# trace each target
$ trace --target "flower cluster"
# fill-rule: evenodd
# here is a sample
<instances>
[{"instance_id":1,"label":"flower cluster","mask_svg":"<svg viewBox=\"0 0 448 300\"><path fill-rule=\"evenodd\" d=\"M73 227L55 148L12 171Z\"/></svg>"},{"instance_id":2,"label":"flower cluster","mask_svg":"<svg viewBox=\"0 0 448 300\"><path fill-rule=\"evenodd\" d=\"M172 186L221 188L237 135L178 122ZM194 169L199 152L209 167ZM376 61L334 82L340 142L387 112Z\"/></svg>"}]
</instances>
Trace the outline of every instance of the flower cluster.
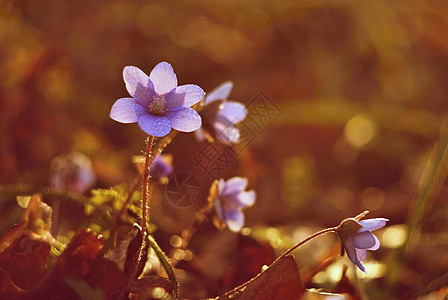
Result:
<instances>
[{"instance_id":1,"label":"flower cluster","mask_svg":"<svg viewBox=\"0 0 448 300\"><path fill-rule=\"evenodd\" d=\"M120 98L113 105L109 116L114 120L123 123L133 123L137 122L143 131L152 136L161 137L165 136L173 129L185 132L191 132L200 128L202 121L199 115L191 106L199 102L204 96L204 92L199 86L191 84L178 86L177 78L170 64L166 62L161 62L154 67L149 76L137 67L131 66L124 67L123 76L127 90L133 98Z\"/></svg>"},{"instance_id":2,"label":"flower cluster","mask_svg":"<svg viewBox=\"0 0 448 300\"><path fill-rule=\"evenodd\" d=\"M245 119L248 111L242 103L227 100L234 85L230 81L222 84L209 93L205 98L203 90L196 85L191 84L178 86L176 74L168 63L162 62L155 66L149 76L136 67L128 66L124 68L123 75L127 90L132 98L120 98L114 103L109 116L118 122L127 123L138 122L143 131L152 136L161 137L166 135L173 129L185 132L195 131L197 137L201 140L209 137L212 132L220 142L226 145L238 143L240 137L240 133L236 125ZM209 204L206 211L211 212L214 206L219 227L226 226L233 232L238 232L243 228L245 219L243 209L254 205L256 198L255 190L246 191L248 179L240 177L234 177L227 180L215 180L210 189ZM343 220L338 227L328 228L313 235L286 251L282 256L286 255L302 244L318 235L329 232L336 232L342 244L341 250L342 255L346 252L349 259L364 272L367 272L361 262L365 260L367 255L367 250L377 250L380 245L378 238L370 232L384 227L388 220L384 218L377 218L361 220L368 212L367 211L355 217ZM173 170L171 157L158 155L147 172L155 179L166 178ZM191 107L204 99L204 105L200 115ZM202 214L197 214L199 222L205 219ZM145 165L148 166L149 157L149 149ZM139 165L143 166L143 159L139 159ZM144 196L142 207L146 207ZM143 195L147 195L145 188L145 183Z\"/></svg>"}]
</instances>

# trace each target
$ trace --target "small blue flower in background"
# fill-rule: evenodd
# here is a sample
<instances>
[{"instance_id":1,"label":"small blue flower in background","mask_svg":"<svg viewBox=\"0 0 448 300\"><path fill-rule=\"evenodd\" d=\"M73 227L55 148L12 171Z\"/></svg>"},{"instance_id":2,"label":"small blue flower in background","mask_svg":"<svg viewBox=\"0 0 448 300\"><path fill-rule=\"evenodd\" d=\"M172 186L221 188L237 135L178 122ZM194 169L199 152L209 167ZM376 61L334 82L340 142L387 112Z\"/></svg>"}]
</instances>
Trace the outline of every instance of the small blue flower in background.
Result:
<instances>
[{"instance_id":1,"label":"small blue flower in background","mask_svg":"<svg viewBox=\"0 0 448 300\"><path fill-rule=\"evenodd\" d=\"M123 123L132 123L137 122L143 131L152 136L162 137L168 134L172 128L179 131L186 132L191 132L200 128L202 121L199 115L191 106L199 102L204 96L204 91L197 85L190 84L178 86L177 78L170 64L166 62L161 62L155 66L148 77L143 71L136 67L132 66L126 66L123 71L123 77L128 91L132 98L122 98L117 100L112 107L110 117L114 120Z\"/></svg>"},{"instance_id":2,"label":"small blue flower in background","mask_svg":"<svg viewBox=\"0 0 448 300\"><path fill-rule=\"evenodd\" d=\"M78 193L85 193L96 183L96 176L92 166L92 163L89 157L79 152L72 152L67 154L56 156L51 162L51 166L50 185L55 188Z\"/></svg>"},{"instance_id":3,"label":"small blue flower in background","mask_svg":"<svg viewBox=\"0 0 448 300\"><path fill-rule=\"evenodd\" d=\"M337 231L342 242L342 255L344 250L351 261L360 268L363 272L367 273L361 262L365 260L367 255L367 250L376 250L380 247L380 243L377 237L370 232L384 227L389 220L384 218L376 218L363 220L359 221L360 216L353 219L347 219L341 222Z\"/></svg>"},{"instance_id":4,"label":"small blue flower in background","mask_svg":"<svg viewBox=\"0 0 448 300\"><path fill-rule=\"evenodd\" d=\"M154 159L149 168L149 174L153 180L156 180L165 185L168 181L168 178L173 171L173 154L158 154ZM131 159L140 174L143 174L145 170L145 161L146 159L144 155L134 155Z\"/></svg>"},{"instance_id":5,"label":"small blue flower in background","mask_svg":"<svg viewBox=\"0 0 448 300\"><path fill-rule=\"evenodd\" d=\"M172 155L168 154L158 154L160 155L156 156L154 160L149 169L149 173L152 179L159 180L161 179L166 178L173 172L172 158Z\"/></svg>"},{"instance_id":6,"label":"small blue flower in background","mask_svg":"<svg viewBox=\"0 0 448 300\"><path fill-rule=\"evenodd\" d=\"M197 138L201 141L207 136L203 129L210 131L210 130L214 131L217 139L222 143L226 145L234 144L239 142L240 133L235 124L236 124L244 120L247 114L245 106L241 103L233 101L228 101L227 99L233 87L233 82L227 81L216 88L206 95L204 102L205 106L201 114L204 119L204 127L195 132Z\"/></svg>"},{"instance_id":7,"label":"small blue flower in background","mask_svg":"<svg viewBox=\"0 0 448 300\"><path fill-rule=\"evenodd\" d=\"M249 181L245 178L239 177L234 177L225 181L221 178L219 182L218 194L214 201L214 205L217 215L228 227L232 232L238 232L244 227L244 215L241 209L252 206L255 202L256 194L254 190L246 191L245 190Z\"/></svg>"}]
</instances>

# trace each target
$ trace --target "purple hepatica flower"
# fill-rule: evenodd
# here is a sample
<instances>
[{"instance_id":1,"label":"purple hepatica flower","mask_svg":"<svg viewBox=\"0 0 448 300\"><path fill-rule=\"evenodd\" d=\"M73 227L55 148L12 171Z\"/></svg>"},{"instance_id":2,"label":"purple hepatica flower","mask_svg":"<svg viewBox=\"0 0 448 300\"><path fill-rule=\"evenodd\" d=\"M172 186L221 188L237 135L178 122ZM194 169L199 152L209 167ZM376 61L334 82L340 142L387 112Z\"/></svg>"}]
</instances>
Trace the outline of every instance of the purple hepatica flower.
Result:
<instances>
[{"instance_id":1,"label":"purple hepatica flower","mask_svg":"<svg viewBox=\"0 0 448 300\"><path fill-rule=\"evenodd\" d=\"M226 181L222 179L219 180L218 194L214 201L214 206L218 216L228 227L232 232L239 232L242 228L244 224L244 214L242 213L242 209L253 205L255 201L256 195L255 191L252 190L248 191L244 191L249 181L245 178L239 177L234 177Z\"/></svg>"},{"instance_id":2,"label":"purple hepatica flower","mask_svg":"<svg viewBox=\"0 0 448 300\"><path fill-rule=\"evenodd\" d=\"M149 173L153 179L158 180L163 178L167 178L173 171L172 160L172 155L166 154L167 155L159 154L160 155L156 156L154 160L149 169Z\"/></svg>"},{"instance_id":3,"label":"purple hepatica flower","mask_svg":"<svg viewBox=\"0 0 448 300\"><path fill-rule=\"evenodd\" d=\"M179 131L187 132L191 132L200 128L202 122L199 114L190 107L200 101L204 96L204 92L199 86L190 84L178 86L177 78L170 64L162 62L155 66L148 77L145 73L138 68L133 66L126 66L123 71L124 80L128 91L132 98L122 98L117 100L111 109L110 116L113 120L123 123L132 123L137 122L144 132L150 135L158 137L162 137L168 134L172 128Z\"/></svg>"},{"instance_id":4,"label":"purple hepatica flower","mask_svg":"<svg viewBox=\"0 0 448 300\"><path fill-rule=\"evenodd\" d=\"M210 131L210 130L214 131L218 140L223 144L228 145L238 143L241 134L235 124L240 122L245 119L247 112L245 106L241 103L233 101L228 101L227 99L233 87L233 82L227 81L222 84L206 95L204 102L205 106L201 114L205 120L204 123L205 130ZM206 134L202 128L196 131L196 135L199 140L204 140Z\"/></svg>"},{"instance_id":5,"label":"purple hepatica flower","mask_svg":"<svg viewBox=\"0 0 448 300\"><path fill-rule=\"evenodd\" d=\"M79 152L71 152L71 153L55 157L51 162L51 174L50 183L52 187L78 193L85 193L95 184L96 176L92 166L91 160L85 155Z\"/></svg>"},{"instance_id":6,"label":"purple hepatica flower","mask_svg":"<svg viewBox=\"0 0 448 300\"><path fill-rule=\"evenodd\" d=\"M366 213L364 213L356 217L344 220L338 227L337 232L342 242L342 246L341 250L343 255L344 249L351 261L360 268L363 272L367 273L361 262L365 260L367 255L367 250L376 250L380 247L380 243L377 237L370 232L383 227L389 219L381 218L368 219L359 221Z\"/></svg>"}]
</instances>

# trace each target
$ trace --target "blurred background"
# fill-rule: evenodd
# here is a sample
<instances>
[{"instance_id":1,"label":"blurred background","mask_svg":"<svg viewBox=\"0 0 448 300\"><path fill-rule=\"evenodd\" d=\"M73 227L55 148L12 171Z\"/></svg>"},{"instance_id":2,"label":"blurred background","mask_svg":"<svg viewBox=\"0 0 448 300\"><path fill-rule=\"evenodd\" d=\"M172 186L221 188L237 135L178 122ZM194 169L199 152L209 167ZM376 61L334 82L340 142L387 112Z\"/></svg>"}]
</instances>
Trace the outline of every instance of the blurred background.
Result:
<instances>
[{"instance_id":1,"label":"blurred background","mask_svg":"<svg viewBox=\"0 0 448 300\"><path fill-rule=\"evenodd\" d=\"M95 175L94 188L105 188L122 183L131 184L137 173L130 158L145 149L145 135L136 124L122 125L108 118L114 100L128 95L121 75L125 65L136 65L148 74L158 62L171 62L180 84L195 83L208 92L224 81L231 80L235 83L230 98L248 105L249 117L240 125L243 141L232 149L214 143L219 152L232 160L213 175L218 177L246 176L258 195L256 205L246 211L248 229L240 236L214 230L211 224L205 225L191 244L192 252L201 259L194 267L184 265L186 294L193 298L212 296L249 278L249 274L237 271L244 259L235 256L235 249L250 249L243 253L256 261L253 273L257 274L261 265L302 238L324 227L335 226L343 219L370 209L369 217L387 217L390 226L377 232L383 247L369 255L366 265L369 275L362 278L364 292L372 299L398 298L411 299L448 287L448 225L447 188L441 183L424 201L418 224L418 234L409 245L402 259L400 253L409 230L410 208L419 194L419 180L435 143L443 144L443 122L448 109L448 3L443 0L415 1L411 0L377 1L343 0L279 1L199 1L114 1L5 0L0 2L0 181L1 185L24 184L49 186L52 161L56 156L78 151L90 158ZM198 200L187 207L176 207L166 199L166 186L157 186L152 206L152 221L159 226L158 235L163 249L170 248L169 237L191 224L195 212L204 204L211 179L194 160L206 146L206 142L197 142L193 134L181 133L164 152L173 154L174 172L184 172L198 179L201 192ZM303 276L310 276L307 286L337 291L346 261L334 259L326 269L314 272L319 262L337 241L333 236L326 236L297 251L296 257ZM15 216L11 198L4 198L0 215L1 231L12 223ZM392 274L391 263L398 258L403 262L395 278ZM195 283L197 278L208 278L208 288ZM242 237L250 237L262 246L255 247ZM203 264L213 264L214 268L204 271ZM438 174L437 181L443 183L444 175Z\"/></svg>"}]
</instances>

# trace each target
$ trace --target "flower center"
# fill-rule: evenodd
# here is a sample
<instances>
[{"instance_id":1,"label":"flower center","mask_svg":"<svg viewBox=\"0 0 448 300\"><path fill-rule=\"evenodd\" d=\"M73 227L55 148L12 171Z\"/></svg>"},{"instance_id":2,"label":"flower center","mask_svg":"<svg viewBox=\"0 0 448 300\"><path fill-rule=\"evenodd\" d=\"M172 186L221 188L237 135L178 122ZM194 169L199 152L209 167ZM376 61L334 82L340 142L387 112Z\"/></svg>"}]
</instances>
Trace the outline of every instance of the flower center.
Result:
<instances>
[{"instance_id":1,"label":"flower center","mask_svg":"<svg viewBox=\"0 0 448 300\"><path fill-rule=\"evenodd\" d=\"M221 200L221 203L223 207L227 210L235 210L239 208L239 206L235 198L237 197L234 195L230 196L223 196Z\"/></svg>"},{"instance_id":2,"label":"flower center","mask_svg":"<svg viewBox=\"0 0 448 300\"><path fill-rule=\"evenodd\" d=\"M165 99L163 96L155 95L153 99L153 101L148 107L151 114L157 115L161 115L164 113L165 109Z\"/></svg>"}]
</instances>

